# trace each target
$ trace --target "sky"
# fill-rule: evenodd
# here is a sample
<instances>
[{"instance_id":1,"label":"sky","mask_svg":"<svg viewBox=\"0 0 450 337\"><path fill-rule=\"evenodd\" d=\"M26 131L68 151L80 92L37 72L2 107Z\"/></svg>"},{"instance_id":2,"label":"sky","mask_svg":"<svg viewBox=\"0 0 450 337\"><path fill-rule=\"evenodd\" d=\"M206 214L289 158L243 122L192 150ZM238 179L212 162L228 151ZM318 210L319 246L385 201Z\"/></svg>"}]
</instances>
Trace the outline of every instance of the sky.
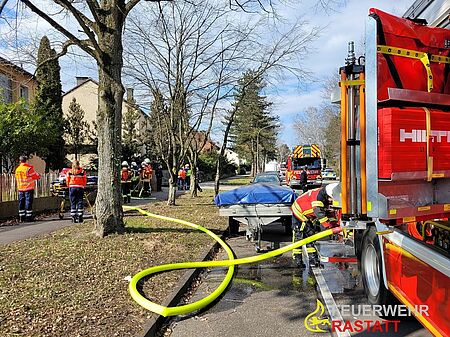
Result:
<instances>
[{"instance_id":1,"label":"sky","mask_svg":"<svg viewBox=\"0 0 450 337\"><path fill-rule=\"evenodd\" d=\"M341 4L331 10L325 11L314 6L319 0L291 0L283 2L283 6L279 6L277 10L284 23L294 22L299 18L307 20L309 25L322 27L320 35L311 45L301 66L312 74L301 84L295 79L288 76L268 86L265 93L269 100L273 102L272 113L279 116L281 124L279 143L286 143L290 147L297 145L297 137L293 126L298 115L304 113L309 106L319 106L323 100L322 93L322 82L337 72L339 67L343 65L347 52L347 45L348 41L354 41L356 46L361 48L364 35L365 21L369 8L374 7L396 15L400 16L410 7L414 0L332 0ZM38 40L44 34L50 35L52 42L62 38L55 35L56 40L52 39L50 26L42 20L37 20L35 15L21 19L18 37L10 32L15 28L7 25L5 20L0 20L0 33L3 37L0 41L0 56L14 61L21 60L22 53L33 51L32 40ZM75 76L82 76L97 77L95 63L76 49L72 49L71 54L63 57L60 61L63 90L70 90L76 83ZM51 6L47 0L37 0L33 2L50 11L56 11L57 7ZM73 23L62 18L64 26L70 28ZM23 42L20 48L15 48L18 40ZM12 35L10 41L5 38L8 34ZM25 62L24 67L30 71L34 71L28 68Z\"/></svg>"},{"instance_id":2,"label":"sky","mask_svg":"<svg viewBox=\"0 0 450 337\"><path fill-rule=\"evenodd\" d=\"M268 89L268 97L275 103L274 114L279 115L283 127L280 134L280 142L285 143L290 147L298 146L294 125L297 115L303 113L310 106L319 106L322 101L322 86L323 80L338 72L339 67L344 65L347 54L347 45L349 41L354 41L356 47L361 46L364 38L365 21L370 7L377 8L395 15L402 16L414 1L410 0L379 0L375 1L363 0L347 0L345 5L333 11L319 12L312 6L306 3L313 1L304 1L295 7L306 9L304 15L312 25L323 27L320 37L312 44L310 54L304 61L305 68L312 72L311 81L300 86L293 83L275 91ZM292 16L296 11L286 10L286 17Z\"/></svg>"}]
</instances>

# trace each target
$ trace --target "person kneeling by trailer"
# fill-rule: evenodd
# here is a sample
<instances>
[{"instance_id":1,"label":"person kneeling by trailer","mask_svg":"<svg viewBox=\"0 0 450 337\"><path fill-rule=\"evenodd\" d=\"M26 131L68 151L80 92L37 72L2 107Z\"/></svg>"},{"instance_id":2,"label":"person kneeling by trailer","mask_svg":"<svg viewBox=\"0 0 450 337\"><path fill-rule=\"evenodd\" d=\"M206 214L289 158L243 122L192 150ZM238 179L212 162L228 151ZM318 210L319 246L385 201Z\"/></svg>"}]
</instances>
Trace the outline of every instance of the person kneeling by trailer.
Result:
<instances>
[{"instance_id":1,"label":"person kneeling by trailer","mask_svg":"<svg viewBox=\"0 0 450 337\"><path fill-rule=\"evenodd\" d=\"M330 209L333 200L332 195L333 190L337 185L337 183L333 183L321 188L312 189L307 192L300 195L294 202L291 208L293 213L292 220L293 242L296 242L302 239L310 236L320 231L339 226L336 217L335 211ZM293 249L293 258L300 267L304 265L302 260L301 249Z\"/></svg>"}]
</instances>

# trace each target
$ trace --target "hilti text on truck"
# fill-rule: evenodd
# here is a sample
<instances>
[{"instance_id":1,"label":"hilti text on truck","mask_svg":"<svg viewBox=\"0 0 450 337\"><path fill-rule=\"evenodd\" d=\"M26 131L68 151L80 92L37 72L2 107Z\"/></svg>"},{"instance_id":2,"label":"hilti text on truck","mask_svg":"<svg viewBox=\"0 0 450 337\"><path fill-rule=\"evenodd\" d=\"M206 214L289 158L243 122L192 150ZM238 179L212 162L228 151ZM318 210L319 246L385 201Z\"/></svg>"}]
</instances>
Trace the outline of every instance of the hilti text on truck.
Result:
<instances>
[{"instance_id":1,"label":"hilti text on truck","mask_svg":"<svg viewBox=\"0 0 450 337\"><path fill-rule=\"evenodd\" d=\"M365 55L357 58L350 42L346 64L340 70L341 138L341 175L339 188L333 191L333 205L342 208L341 227L354 230L356 255L359 261L366 295L372 306L392 303L394 297L413 311L418 320L435 336L450 336L450 183L450 30L428 26L424 20L400 18L372 8L366 23ZM415 310L419 306L427 306L427 316Z\"/></svg>"}]
</instances>

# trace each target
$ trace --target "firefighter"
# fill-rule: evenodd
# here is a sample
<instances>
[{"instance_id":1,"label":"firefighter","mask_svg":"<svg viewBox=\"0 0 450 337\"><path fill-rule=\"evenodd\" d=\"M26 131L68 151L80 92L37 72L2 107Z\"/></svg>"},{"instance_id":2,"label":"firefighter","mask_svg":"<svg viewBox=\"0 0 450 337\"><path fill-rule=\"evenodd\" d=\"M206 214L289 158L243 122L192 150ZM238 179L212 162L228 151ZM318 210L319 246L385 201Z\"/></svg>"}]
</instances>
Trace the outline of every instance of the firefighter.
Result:
<instances>
[{"instance_id":1,"label":"firefighter","mask_svg":"<svg viewBox=\"0 0 450 337\"><path fill-rule=\"evenodd\" d=\"M143 184L144 193L148 195L151 195L151 181L153 173L153 170L151 164L150 159L146 158L142 164L141 177Z\"/></svg>"},{"instance_id":2,"label":"firefighter","mask_svg":"<svg viewBox=\"0 0 450 337\"><path fill-rule=\"evenodd\" d=\"M308 190L307 185L307 175L306 166L303 166L300 175L300 186L303 192L303 193L307 191Z\"/></svg>"},{"instance_id":3,"label":"firefighter","mask_svg":"<svg viewBox=\"0 0 450 337\"><path fill-rule=\"evenodd\" d=\"M162 191L162 183L163 173L162 166L160 165L158 165L155 171L156 181L156 186L157 186L156 190L157 192Z\"/></svg>"},{"instance_id":4,"label":"firefighter","mask_svg":"<svg viewBox=\"0 0 450 337\"><path fill-rule=\"evenodd\" d=\"M32 212L32 207L34 194L35 182L36 180L40 179L40 175L35 171L33 166L27 163L28 158L25 156L20 156L19 160L20 163L15 172L15 176L17 184L18 191L19 205L19 222L28 221L32 222L34 220Z\"/></svg>"},{"instance_id":5,"label":"firefighter","mask_svg":"<svg viewBox=\"0 0 450 337\"><path fill-rule=\"evenodd\" d=\"M184 187L184 183L186 176L186 171L185 171L183 166L181 166L178 172L178 182L177 180L178 186L178 190L182 190Z\"/></svg>"},{"instance_id":6,"label":"firefighter","mask_svg":"<svg viewBox=\"0 0 450 337\"><path fill-rule=\"evenodd\" d=\"M313 189L299 196L294 202L292 206L293 218L292 217L293 242L297 241L310 236L320 231L338 226L338 222L335 218L335 212L330 210L329 208L332 204L333 199L332 194L333 190L337 185L337 183L333 183L325 186L325 187ZM301 265L301 249L296 249L292 251L294 259Z\"/></svg>"},{"instance_id":7,"label":"firefighter","mask_svg":"<svg viewBox=\"0 0 450 337\"><path fill-rule=\"evenodd\" d=\"M190 185L191 175L192 172L190 168L189 164L186 164L185 167L186 176L184 182L184 188L185 190L189 190L190 189Z\"/></svg>"},{"instance_id":8,"label":"firefighter","mask_svg":"<svg viewBox=\"0 0 450 337\"><path fill-rule=\"evenodd\" d=\"M122 195L124 199L124 203L130 203L131 201L131 184L132 176L133 176L132 172L129 168L128 162L127 161L123 161L121 167L122 165L121 174L121 185Z\"/></svg>"},{"instance_id":9,"label":"firefighter","mask_svg":"<svg viewBox=\"0 0 450 337\"><path fill-rule=\"evenodd\" d=\"M80 167L79 163L76 159L72 164L72 168L67 174L67 185L69 189L69 196L71 207L71 217L73 223L83 223L83 204L84 190L87 183L87 179L86 172Z\"/></svg>"}]
</instances>

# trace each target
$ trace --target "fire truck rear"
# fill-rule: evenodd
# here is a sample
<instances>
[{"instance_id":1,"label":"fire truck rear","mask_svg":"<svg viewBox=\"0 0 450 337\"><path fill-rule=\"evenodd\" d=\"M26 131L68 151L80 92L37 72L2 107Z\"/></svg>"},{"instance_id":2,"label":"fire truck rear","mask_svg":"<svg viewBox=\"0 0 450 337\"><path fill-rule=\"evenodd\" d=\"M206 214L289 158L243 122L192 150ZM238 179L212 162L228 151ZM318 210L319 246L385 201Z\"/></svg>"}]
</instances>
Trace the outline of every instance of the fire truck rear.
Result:
<instances>
[{"instance_id":1,"label":"fire truck rear","mask_svg":"<svg viewBox=\"0 0 450 337\"><path fill-rule=\"evenodd\" d=\"M345 66L340 69L341 139L341 184L333 192L334 206L342 208L341 226L354 230L356 254L360 263L365 292L371 304L389 304L394 297L411 308L419 321L435 336L450 336L450 208L450 30L428 26L422 21L399 18L372 8L366 24L365 56L357 58L350 42ZM413 309L420 305L428 307L426 316Z\"/></svg>"},{"instance_id":2,"label":"fire truck rear","mask_svg":"<svg viewBox=\"0 0 450 337\"><path fill-rule=\"evenodd\" d=\"M321 166L321 152L319 146L315 143L310 145L300 145L296 146L292 154L290 154L287 160L286 181L288 186L292 188L300 188L300 176L302 167L306 167L307 177L307 188L318 187L322 185Z\"/></svg>"}]
</instances>

